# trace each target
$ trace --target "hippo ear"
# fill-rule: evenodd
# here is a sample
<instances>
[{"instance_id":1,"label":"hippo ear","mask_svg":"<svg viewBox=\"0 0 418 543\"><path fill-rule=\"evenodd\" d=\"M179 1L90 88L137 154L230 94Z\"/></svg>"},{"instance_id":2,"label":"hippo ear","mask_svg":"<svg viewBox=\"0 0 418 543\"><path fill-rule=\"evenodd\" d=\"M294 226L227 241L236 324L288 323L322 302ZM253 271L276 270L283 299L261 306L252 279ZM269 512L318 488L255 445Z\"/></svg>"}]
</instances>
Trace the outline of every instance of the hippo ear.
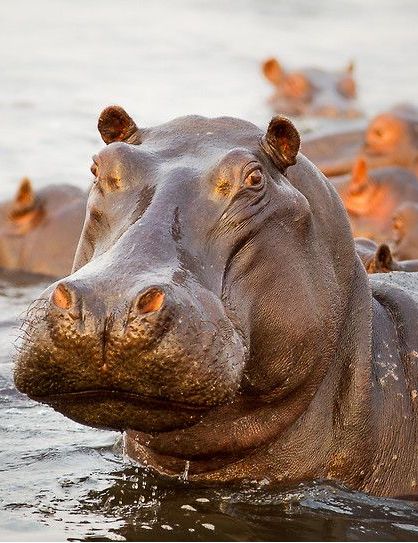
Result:
<instances>
[{"instance_id":1,"label":"hippo ear","mask_svg":"<svg viewBox=\"0 0 418 543\"><path fill-rule=\"evenodd\" d=\"M383 271L387 271L392 269L393 263L393 259L391 251L388 245L382 242L378 247L374 256L374 267L376 272Z\"/></svg>"},{"instance_id":2,"label":"hippo ear","mask_svg":"<svg viewBox=\"0 0 418 543\"><path fill-rule=\"evenodd\" d=\"M262 67L262 71L264 75L269 81L275 85L280 85L284 78L284 71L282 67L278 61L274 58L270 58L263 62Z\"/></svg>"},{"instance_id":3,"label":"hippo ear","mask_svg":"<svg viewBox=\"0 0 418 543\"><path fill-rule=\"evenodd\" d=\"M262 140L263 147L266 152L272 159L276 166L283 171L288 167L295 164L300 145L300 137L298 131L290 120L280 116L276 116L271 120L266 133Z\"/></svg>"},{"instance_id":4,"label":"hippo ear","mask_svg":"<svg viewBox=\"0 0 418 543\"><path fill-rule=\"evenodd\" d=\"M345 70L345 72L349 75L353 75L355 70L355 63L352 59L348 64Z\"/></svg>"},{"instance_id":5,"label":"hippo ear","mask_svg":"<svg viewBox=\"0 0 418 543\"><path fill-rule=\"evenodd\" d=\"M103 110L99 117L98 124L98 129L104 142L107 144L118 141L123 141L127 143L137 144L140 143L140 136L138 127L134 121L122 107L114 105L108 107Z\"/></svg>"},{"instance_id":6,"label":"hippo ear","mask_svg":"<svg viewBox=\"0 0 418 543\"><path fill-rule=\"evenodd\" d=\"M359 192L364 189L367 185L368 181L368 171L366 162L364 158L360 157L353 165L351 181L350 182L350 192L354 193Z\"/></svg>"},{"instance_id":7,"label":"hippo ear","mask_svg":"<svg viewBox=\"0 0 418 543\"><path fill-rule=\"evenodd\" d=\"M31 181L27 178L23 178L20 183L13 202L13 211L19 211L28 210L33 208L35 204L35 194L32 185Z\"/></svg>"}]
</instances>

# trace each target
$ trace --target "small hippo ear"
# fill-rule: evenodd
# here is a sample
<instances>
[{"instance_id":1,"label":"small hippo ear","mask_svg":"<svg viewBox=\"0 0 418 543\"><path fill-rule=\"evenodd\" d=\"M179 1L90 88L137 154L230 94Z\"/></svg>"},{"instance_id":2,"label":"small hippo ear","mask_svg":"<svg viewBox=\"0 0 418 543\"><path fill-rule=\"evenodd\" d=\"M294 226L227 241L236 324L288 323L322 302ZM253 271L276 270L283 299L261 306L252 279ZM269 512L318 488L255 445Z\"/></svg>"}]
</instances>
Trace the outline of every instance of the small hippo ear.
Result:
<instances>
[{"instance_id":1,"label":"small hippo ear","mask_svg":"<svg viewBox=\"0 0 418 543\"><path fill-rule=\"evenodd\" d=\"M15 211L28 210L34 207L35 203L35 194L32 185L31 181L27 178L23 178L20 183L13 202L13 208Z\"/></svg>"},{"instance_id":2,"label":"small hippo ear","mask_svg":"<svg viewBox=\"0 0 418 543\"><path fill-rule=\"evenodd\" d=\"M300 145L300 137L298 131L290 120L280 116L276 116L271 120L266 133L262 140L263 147L266 152L272 159L279 168L283 171L288 167L295 164Z\"/></svg>"},{"instance_id":3,"label":"small hippo ear","mask_svg":"<svg viewBox=\"0 0 418 543\"><path fill-rule=\"evenodd\" d=\"M351 181L350 182L350 192L354 193L358 192L362 190L367 186L368 180L368 171L366 162L364 158L360 157L353 165Z\"/></svg>"},{"instance_id":4,"label":"small hippo ear","mask_svg":"<svg viewBox=\"0 0 418 543\"><path fill-rule=\"evenodd\" d=\"M122 107L114 105L108 107L103 110L99 117L98 124L98 129L104 142L107 144L118 141L123 141L127 143L138 144L140 141L139 129L134 121Z\"/></svg>"},{"instance_id":5,"label":"small hippo ear","mask_svg":"<svg viewBox=\"0 0 418 543\"><path fill-rule=\"evenodd\" d=\"M393 265L393 259L391 251L388 245L382 242L378 247L374 256L374 266L375 272L386 272L391 270Z\"/></svg>"},{"instance_id":6,"label":"small hippo ear","mask_svg":"<svg viewBox=\"0 0 418 543\"><path fill-rule=\"evenodd\" d=\"M274 58L270 58L263 62L262 67L262 71L264 75L269 81L275 85L280 85L284 78L284 71L282 67L278 61Z\"/></svg>"},{"instance_id":7,"label":"small hippo ear","mask_svg":"<svg viewBox=\"0 0 418 543\"><path fill-rule=\"evenodd\" d=\"M345 70L348 75L353 75L355 70L355 63L352 59L348 64Z\"/></svg>"}]
</instances>

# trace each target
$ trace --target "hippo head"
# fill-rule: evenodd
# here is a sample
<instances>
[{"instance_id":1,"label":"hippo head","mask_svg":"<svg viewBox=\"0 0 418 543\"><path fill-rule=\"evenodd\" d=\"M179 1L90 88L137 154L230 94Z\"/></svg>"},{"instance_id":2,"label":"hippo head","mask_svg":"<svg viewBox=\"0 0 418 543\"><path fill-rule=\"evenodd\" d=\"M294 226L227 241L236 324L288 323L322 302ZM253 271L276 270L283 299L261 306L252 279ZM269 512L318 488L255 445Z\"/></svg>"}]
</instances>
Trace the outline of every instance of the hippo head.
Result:
<instances>
[{"instance_id":1,"label":"hippo head","mask_svg":"<svg viewBox=\"0 0 418 543\"><path fill-rule=\"evenodd\" d=\"M16 193L13 199L2 204L0 208L0 227L3 233L2 238L8 234L15 237L23 235L40 223L45 213L44 204L41 198L37 195L33 189L31 181L27 178L23 178L20 182Z\"/></svg>"},{"instance_id":2,"label":"hippo head","mask_svg":"<svg viewBox=\"0 0 418 543\"><path fill-rule=\"evenodd\" d=\"M334 184L340 196L349 215L354 235L371 238L377 241L384 241L390 238L392 227L392 217L395 210L402 201L418 201L418 185L416 175L407 169L397 166L389 166L377 168L369 171L365 157L360 157L355 161L351 175L335 178Z\"/></svg>"},{"instance_id":3,"label":"hippo head","mask_svg":"<svg viewBox=\"0 0 418 543\"><path fill-rule=\"evenodd\" d=\"M356 250L363 263L366 270L369 274L378 273L387 273L391 271L395 271L397 268L397 264L394 260L390 247L385 242L378 245L372 240L365 238L359 237L355 239L355 244Z\"/></svg>"},{"instance_id":4,"label":"hippo head","mask_svg":"<svg viewBox=\"0 0 418 543\"><path fill-rule=\"evenodd\" d=\"M263 62L262 69L264 76L275 86L275 95L272 100L276 110L291 115L307 115L336 118L351 118L358 117L361 113L356 106L356 84L353 76L354 66L351 62L346 69L339 71L329 71L313 68L308 68L297 71L286 71L274 57Z\"/></svg>"},{"instance_id":5,"label":"hippo head","mask_svg":"<svg viewBox=\"0 0 418 543\"><path fill-rule=\"evenodd\" d=\"M122 109L112 105L100 116L99 129L108 145L93 157L94 182L89 197L86 217L71 276L50 286L30 312L15 371L17 389L86 425L123 430L138 430L154 448L167 454L190 456L251 447L264 440L288 419L298 417L310 402L333 360L347 322L347 304L368 280L355 251L348 221L339 197L323 175L299 153L299 134L286 118L274 117L265 133L251 123L228 117L209 119L198 116L183 117L157 127L139 129ZM284 417L267 417L264 408L289 406Z\"/></svg>"},{"instance_id":6,"label":"hippo head","mask_svg":"<svg viewBox=\"0 0 418 543\"><path fill-rule=\"evenodd\" d=\"M418 259L418 204L413 202L403 202L396 210L393 216L392 227L392 231L393 251L397 258L403 260Z\"/></svg>"},{"instance_id":7,"label":"hippo head","mask_svg":"<svg viewBox=\"0 0 418 543\"><path fill-rule=\"evenodd\" d=\"M381 166L394 165L405 167L418 174L418 110L414 107L406 104L397 106L387 112L377 115L369 124L366 131L363 149L361 154L366 160L368 165L373 168Z\"/></svg>"},{"instance_id":8,"label":"hippo head","mask_svg":"<svg viewBox=\"0 0 418 543\"><path fill-rule=\"evenodd\" d=\"M70 271L80 233L85 210L85 196L82 190L76 187L68 185L50 185L39 190L35 191L30 180L24 177L20 183L14 198L0 205L0 267L11 270L18 270L53 276L64 275Z\"/></svg>"}]
</instances>

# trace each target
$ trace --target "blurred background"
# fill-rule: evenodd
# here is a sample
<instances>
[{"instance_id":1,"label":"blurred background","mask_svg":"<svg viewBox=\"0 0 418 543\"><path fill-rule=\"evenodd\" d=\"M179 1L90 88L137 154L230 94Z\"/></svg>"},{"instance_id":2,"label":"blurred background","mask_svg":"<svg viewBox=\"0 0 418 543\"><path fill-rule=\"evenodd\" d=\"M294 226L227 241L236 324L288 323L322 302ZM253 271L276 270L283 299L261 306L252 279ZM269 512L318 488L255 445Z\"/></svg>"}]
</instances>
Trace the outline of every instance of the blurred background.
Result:
<instances>
[{"instance_id":1,"label":"blurred background","mask_svg":"<svg viewBox=\"0 0 418 543\"><path fill-rule=\"evenodd\" d=\"M341 70L351 60L355 61L360 103L369 116L399 101L417 101L418 91L417 34L418 2L414 0L169 0L165 1L103 0L1 0L0 5L0 198L12 193L20 176L29 175L38 187L49 183L66 182L88 187L90 158L101 144L96 128L97 118L102 108L113 103L122 104L141 126L160 123L179 115L195 113L211 116L227 114L243 117L260 125L265 124L271 115L265 100L272 94L272 86L261 76L260 63L265 57L276 56L286 66L293 69L310 65Z\"/></svg>"}]
</instances>

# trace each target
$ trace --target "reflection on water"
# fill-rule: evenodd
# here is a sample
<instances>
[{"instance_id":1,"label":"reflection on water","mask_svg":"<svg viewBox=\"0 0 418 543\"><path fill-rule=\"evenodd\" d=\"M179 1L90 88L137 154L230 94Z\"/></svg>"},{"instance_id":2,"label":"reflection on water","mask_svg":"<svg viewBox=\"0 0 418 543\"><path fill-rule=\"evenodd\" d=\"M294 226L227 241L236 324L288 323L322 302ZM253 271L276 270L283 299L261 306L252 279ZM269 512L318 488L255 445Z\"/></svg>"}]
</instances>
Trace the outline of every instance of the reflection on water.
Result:
<instances>
[{"instance_id":1,"label":"reflection on water","mask_svg":"<svg viewBox=\"0 0 418 543\"><path fill-rule=\"evenodd\" d=\"M32 175L37 186L53 182L69 182L88 188L90 157L101 145L95 128L98 112L108 103L122 103L143 125L158 123L177 115L193 112L207 115L234 114L264 125L271 115L264 101L272 91L259 74L259 60L274 53L292 67L314 64L336 69L353 57L357 62L361 103L370 115L401 100L414 100L418 94L417 32L413 23L418 13L416 0L344 0L340 2L297 0L290 2L271 0L180 0L147 2L99 0L66 2L62 0L0 2L0 107L3 128L0 132L0 197L11 194L20 175ZM8 273L0 276L0 539L68 540L170 540L341 539L418 540L418 514L415 505L402 501L381 500L320 483L298 487L282 493L264 488L196 487L184 481L163 481L124 460L117 444L118 434L83 427L17 393L12 382L13 341L18 334L18 318L48 282Z\"/></svg>"},{"instance_id":2,"label":"reflection on water","mask_svg":"<svg viewBox=\"0 0 418 543\"><path fill-rule=\"evenodd\" d=\"M188 540L332 540L416 540L418 535L418 509L410 502L372 498L363 494L350 492L341 487L317 483L299 486L284 492L274 492L266 487L215 487L201 486L178 480L174 481L158 478L141 468L122 464L111 447L97 445L74 452L71 464L80 463L80 468L70 473L61 468L60 474L48 490L38 489L22 502L6 502L4 506L5 514L15 513L16 518L31 519L32 524L46 525L44 534L74 540L169 540L173 541ZM6 523L6 528L12 533L20 521ZM50 459L50 466L57 472L60 461Z\"/></svg>"}]
</instances>

